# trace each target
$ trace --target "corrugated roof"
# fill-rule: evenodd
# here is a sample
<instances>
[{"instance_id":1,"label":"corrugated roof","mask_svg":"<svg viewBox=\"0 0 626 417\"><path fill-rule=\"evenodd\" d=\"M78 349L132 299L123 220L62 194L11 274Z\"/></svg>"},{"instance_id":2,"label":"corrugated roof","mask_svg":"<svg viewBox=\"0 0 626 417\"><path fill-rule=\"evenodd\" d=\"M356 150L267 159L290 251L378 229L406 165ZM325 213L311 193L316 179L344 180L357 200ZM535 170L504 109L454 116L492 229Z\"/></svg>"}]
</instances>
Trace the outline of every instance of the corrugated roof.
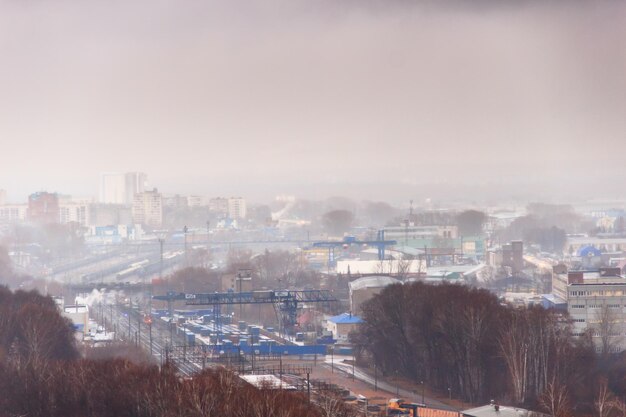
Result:
<instances>
[{"instance_id":1,"label":"corrugated roof","mask_svg":"<svg viewBox=\"0 0 626 417\"><path fill-rule=\"evenodd\" d=\"M339 324L358 324L363 322L363 321L360 317L353 315L349 313L342 313L342 314L328 318L328 321Z\"/></svg>"},{"instance_id":2,"label":"corrugated roof","mask_svg":"<svg viewBox=\"0 0 626 417\"><path fill-rule=\"evenodd\" d=\"M350 282L349 285L351 291L367 288L376 288L385 287L394 284L402 282L392 277L386 276L369 276L367 277L360 278Z\"/></svg>"},{"instance_id":3,"label":"corrugated roof","mask_svg":"<svg viewBox=\"0 0 626 417\"><path fill-rule=\"evenodd\" d=\"M497 412L493 405L487 405L471 409L465 410L461 412L464 416L473 417L525 417L534 414L538 416L543 415L540 413L535 413L525 409L507 406L498 406Z\"/></svg>"}]
</instances>

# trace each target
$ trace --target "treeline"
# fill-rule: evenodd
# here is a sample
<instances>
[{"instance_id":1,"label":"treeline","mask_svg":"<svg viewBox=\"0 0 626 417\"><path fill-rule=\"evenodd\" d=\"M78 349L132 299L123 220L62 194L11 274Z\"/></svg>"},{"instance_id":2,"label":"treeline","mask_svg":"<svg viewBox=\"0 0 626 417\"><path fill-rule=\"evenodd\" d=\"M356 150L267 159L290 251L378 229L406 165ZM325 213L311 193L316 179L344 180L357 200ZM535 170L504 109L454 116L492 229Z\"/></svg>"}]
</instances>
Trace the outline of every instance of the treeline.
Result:
<instances>
[{"instance_id":1,"label":"treeline","mask_svg":"<svg viewBox=\"0 0 626 417\"><path fill-rule=\"evenodd\" d=\"M352 336L361 360L368 360L386 375L401 375L419 383L423 381L431 387L447 393L449 388L453 396L472 403L485 403L492 399L545 411L553 415L583 414L597 411L600 387L604 387L604 417L609 406L616 410L624 407L624 403L617 400L626 394L623 372L625 362L622 355L597 356L590 336L574 338L567 317L558 312L537 307L517 308L501 304L493 294L485 290L458 285L430 285L422 283L390 286L363 305L364 326Z\"/></svg>"},{"instance_id":2,"label":"treeline","mask_svg":"<svg viewBox=\"0 0 626 417\"><path fill-rule=\"evenodd\" d=\"M55 362L40 372L33 369L27 380L24 375L4 371L0 381L0 391L4 394L0 400L0 415L57 416L69 417L90 416L114 417L163 416L171 417L238 416L263 417L267 416L298 417L302 416L321 417L352 417L352 412L337 400L331 414L325 414L324 409L314 405L309 405L304 394L274 389L258 389L246 383L233 373L222 368L206 370L192 378L181 378L171 366L158 367L131 363L122 359L98 361L86 360Z\"/></svg>"},{"instance_id":3,"label":"treeline","mask_svg":"<svg viewBox=\"0 0 626 417\"><path fill-rule=\"evenodd\" d=\"M309 404L304 394L272 389L258 389L246 383L231 372L224 369L209 369L191 378L181 378L172 364L160 367L143 362L135 363L122 359L85 359L77 352L71 323L61 316L53 300L34 292L18 291L14 293L0 286L0 416L16 416L77 417L81 416L116 417L236 416L317 417L353 417L355 413L339 399L325 398L314 404Z\"/></svg>"}]
</instances>

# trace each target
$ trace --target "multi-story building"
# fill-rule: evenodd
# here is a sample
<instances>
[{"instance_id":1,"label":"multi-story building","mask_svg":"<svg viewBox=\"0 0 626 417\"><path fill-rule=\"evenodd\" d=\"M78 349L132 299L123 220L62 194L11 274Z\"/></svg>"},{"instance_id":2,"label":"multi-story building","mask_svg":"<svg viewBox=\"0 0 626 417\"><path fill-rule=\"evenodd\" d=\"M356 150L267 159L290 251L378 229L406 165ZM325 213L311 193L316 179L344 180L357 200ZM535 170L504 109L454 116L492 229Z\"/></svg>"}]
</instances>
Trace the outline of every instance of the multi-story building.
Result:
<instances>
[{"instance_id":1,"label":"multi-story building","mask_svg":"<svg viewBox=\"0 0 626 417\"><path fill-rule=\"evenodd\" d=\"M76 202L67 202L59 205L60 216L59 220L61 224L73 223L77 223L85 227L89 225L89 205L84 203Z\"/></svg>"},{"instance_id":2,"label":"multi-story building","mask_svg":"<svg viewBox=\"0 0 626 417\"><path fill-rule=\"evenodd\" d=\"M246 218L247 212L245 199L241 197L232 197L228 198L218 197L216 198L211 198L208 205L210 211L216 214L220 217L225 218L227 217L234 220Z\"/></svg>"},{"instance_id":3,"label":"multi-story building","mask_svg":"<svg viewBox=\"0 0 626 417\"><path fill-rule=\"evenodd\" d=\"M458 236L458 230L457 226L448 225L434 226L418 226L409 224L402 226L392 226L384 228L385 236L386 239L395 240L400 240L405 239L410 240L432 238L436 237L444 239L456 239Z\"/></svg>"},{"instance_id":4,"label":"multi-story building","mask_svg":"<svg viewBox=\"0 0 626 417\"><path fill-rule=\"evenodd\" d=\"M89 213L88 218L90 226L127 225L132 223L132 208L127 206L120 205L100 204L91 204L89 207Z\"/></svg>"},{"instance_id":5,"label":"multi-story building","mask_svg":"<svg viewBox=\"0 0 626 417\"><path fill-rule=\"evenodd\" d=\"M27 217L29 221L45 224L54 223L59 223L60 215L58 195L56 193L40 192L29 195L28 204L28 213Z\"/></svg>"},{"instance_id":6,"label":"multi-story building","mask_svg":"<svg viewBox=\"0 0 626 417\"><path fill-rule=\"evenodd\" d=\"M221 197L216 198L211 198L209 201L209 211L214 213L221 217L227 217L229 209L229 199Z\"/></svg>"},{"instance_id":7,"label":"multi-story building","mask_svg":"<svg viewBox=\"0 0 626 417\"><path fill-rule=\"evenodd\" d=\"M510 243L502 245L501 251L502 255L502 266L506 266L510 267L513 273L518 273L522 271L524 267L523 250L523 241L511 241Z\"/></svg>"},{"instance_id":8,"label":"multi-story building","mask_svg":"<svg viewBox=\"0 0 626 417\"><path fill-rule=\"evenodd\" d=\"M28 204L9 204L0 206L0 223L4 224L21 222L26 220L28 212Z\"/></svg>"},{"instance_id":9,"label":"multi-story building","mask_svg":"<svg viewBox=\"0 0 626 417\"><path fill-rule=\"evenodd\" d=\"M141 224L157 228L161 228L163 219L162 200L162 196L155 188L151 191L146 191L142 193L135 193L132 209L133 222L136 224Z\"/></svg>"},{"instance_id":10,"label":"multi-story building","mask_svg":"<svg viewBox=\"0 0 626 417\"><path fill-rule=\"evenodd\" d=\"M491 266L498 267L505 266L511 268L511 272L515 275L521 272L524 267L523 241L513 241L512 242L505 244L500 247L492 248L487 251L486 258L487 264Z\"/></svg>"},{"instance_id":11,"label":"multi-story building","mask_svg":"<svg viewBox=\"0 0 626 417\"><path fill-rule=\"evenodd\" d=\"M106 204L127 204L126 195L126 174L109 172L110 173L101 173L100 184L100 202Z\"/></svg>"},{"instance_id":12,"label":"multi-story building","mask_svg":"<svg viewBox=\"0 0 626 417\"><path fill-rule=\"evenodd\" d=\"M195 195L191 195L187 197L188 206L191 207L198 207L202 206L204 202L204 198L201 196Z\"/></svg>"},{"instance_id":13,"label":"multi-story building","mask_svg":"<svg viewBox=\"0 0 626 417\"><path fill-rule=\"evenodd\" d=\"M162 197L163 201L163 207L170 207L176 209L188 208L188 198L185 196L176 194L174 195L167 195Z\"/></svg>"},{"instance_id":14,"label":"multi-story building","mask_svg":"<svg viewBox=\"0 0 626 417\"><path fill-rule=\"evenodd\" d=\"M145 192L147 185L147 175L142 172L129 172L125 174L125 200L124 204L132 205L134 201L134 195L137 193L141 193Z\"/></svg>"},{"instance_id":15,"label":"multi-story building","mask_svg":"<svg viewBox=\"0 0 626 417\"><path fill-rule=\"evenodd\" d=\"M554 266L552 283L554 296L562 298L567 302L567 307L573 326L573 333L579 336L587 331L591 332L597 351L607 349L614 352L626 350L626 279L620 275L620 268L602 268L598 271L569 271L562 265Z\"/></svg>"},{"instance_id":16,"label":"multi-story building","mask_svg":"<svg viewBox=\"0 0 626 417\"><path fill-rule=\"evenodd\" d=\"M244 198L240 197L232 197L228 199L228 217L232 219L242 219L246 218L246 202Z\"/></svg>"}]
</instances>

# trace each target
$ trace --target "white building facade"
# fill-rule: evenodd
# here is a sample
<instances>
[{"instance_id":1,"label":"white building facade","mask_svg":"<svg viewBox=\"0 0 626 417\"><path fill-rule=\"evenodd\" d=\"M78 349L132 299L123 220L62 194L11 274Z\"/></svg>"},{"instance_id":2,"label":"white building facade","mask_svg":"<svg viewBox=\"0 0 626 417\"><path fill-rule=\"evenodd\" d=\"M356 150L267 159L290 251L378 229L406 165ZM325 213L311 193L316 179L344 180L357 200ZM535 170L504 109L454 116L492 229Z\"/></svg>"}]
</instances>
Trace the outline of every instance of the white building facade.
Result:
<instances>
[{"instance_id":1,"label":"white building facade","mask_svg":"<svg viewBox=\"0 0 626 417\"><path fill-rule=\"evenodd\" d=\"M132 213L133 223L146 225L151 227L160 228L162 225L163 218L162 201L162 195L155 189L153 190L135 194L132 209Z\"/></svg>"},{"instance_id":2,"label":"white building facade","mask_svg":"<svg viewBox=\"0 0 626 417\"><path fill-rule=\"evenodd\" d=\"M109 172L110 173L101 173L100 182L100 195L99 202L106 204L126 204L126 181L125 174Z\"/></svg>"},{"instance_id":3,"label":"white building facade","mask_svg":"<svg viewBox=\"0 0 626 417\"><path fill-rule=\"evenodd\" d=\"M590 331L597 351L601 352L605 343L611 352L618 352L626 350L626 279L619 274L619 269L613 268L602 268L596 272L559 270L557 265L553 277L553 294L561 299L564 295L567 305L567 309L573 325L573 333L577 336L582 336L586 331Z\"/></svg>"}]
</instances>

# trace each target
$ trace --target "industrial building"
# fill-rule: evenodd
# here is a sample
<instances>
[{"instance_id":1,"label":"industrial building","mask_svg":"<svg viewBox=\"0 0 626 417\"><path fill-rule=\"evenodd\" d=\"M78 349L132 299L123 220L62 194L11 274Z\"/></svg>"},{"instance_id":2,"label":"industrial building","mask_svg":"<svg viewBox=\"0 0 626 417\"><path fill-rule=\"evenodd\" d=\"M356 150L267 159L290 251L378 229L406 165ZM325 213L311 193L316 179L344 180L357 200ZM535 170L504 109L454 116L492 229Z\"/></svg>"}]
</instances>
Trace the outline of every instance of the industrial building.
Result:
<instances>
[{"instance_id":1,"label":"industrial building","mask_svg":"<svg viewBox=\"0 0 626 417\"><path fill-rule=\"evenodd\" d=\"M362 304L372 298L386 287L395 284L401 284L401 281L388 276L369 276L354 280L349 283L350 310L355 314L360 314Z\"/></svg>"},{"instance_id":2,"label":"industrial building","mask_svg":"<svg viewBox=\"0 0 626 417\"><path fill-rule=\"evenodd\" d=\"M326 326L327 331L332 332L332 337L340 343L344 343L348 342L349 333L356 330L363 321L361 318L351 313L343 313L337 316L329 317L326 321L327 325Z\"/></svg>"},{"instance_id":3,"label":"industrial building","mask_svg":"<svg viewBox=\"0 0 626 417\"><path fill-rule=\"evenodd\" d=\"M596 349L601 352L603 342L610 345L612 351L621 351L626 349L626 285L626 279L620 275L620 268L601 268L597 271L568 271L564 265L556 265L553 270L552 291L555 297L565 300L567 304L567 309L573 325L573 331L575 335L580 336L587 330L591 330Z\"/></svg>"},{"instance_id":4,"label":"industrial building","mask_svg":"<svg viewBox=\"0 0 626 417\"><path fill-rule=\"evenodd\" d=\"M523 246L523 241L511 241L510 243L505 244L498 248L492 249L487 252L487 264L491 266L498 267L504 266L510 268L513 275L520 273L524 269Z\"/></svg>"}]
</instances>

